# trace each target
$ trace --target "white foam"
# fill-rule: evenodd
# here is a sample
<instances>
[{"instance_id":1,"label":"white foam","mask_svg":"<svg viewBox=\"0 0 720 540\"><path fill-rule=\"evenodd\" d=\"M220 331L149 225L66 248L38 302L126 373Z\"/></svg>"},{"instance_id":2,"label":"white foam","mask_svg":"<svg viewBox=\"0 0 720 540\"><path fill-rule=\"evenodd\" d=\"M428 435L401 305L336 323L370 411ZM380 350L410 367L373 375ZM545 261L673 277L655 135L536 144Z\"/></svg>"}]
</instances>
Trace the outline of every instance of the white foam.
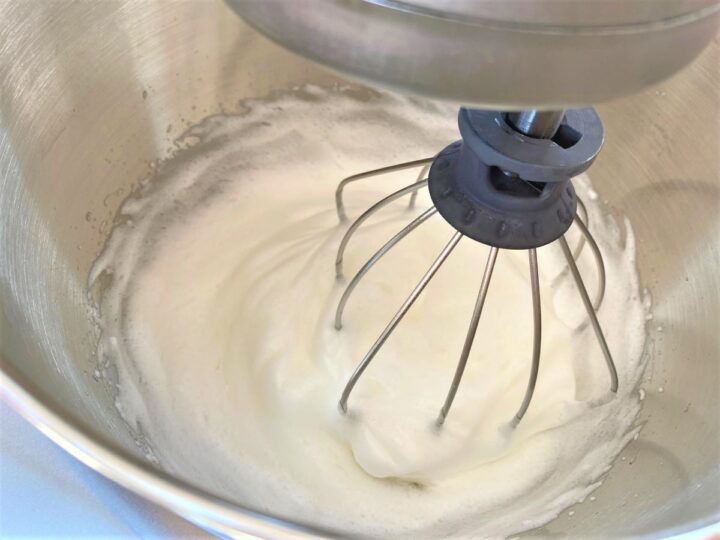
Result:
<instances>
[{"instance_id":1,"label":"white foam","mask_svg":"<svg viewBox=\"0 0 720 540\"><path fill-rule=\"evenodd\" d=\"M348 304L343 332L334 331L331 317L343 286L334 280L334 254L346 226L338 226L332 199L339 178L364 170L433 154L458 137L452 109L391 96L361 100L342 93L303 88L297 95L249 103L241 116L213 117L192 128L176 153L122 210L133 221L116 227L90 278L106 275L112 280L101 300L102 352L116 364L119 380L118 410L152 443L148 453L168 470L221 495L263 511L356 533L388 537L412 535L507 536L545 523L594 490L614 458L634 435L640 400L633 390L642 371L645 315L634 260L632 229L625 224L625 238L599 205L586 177L578 185L579 195L589 195L589 221L605 258L608 286L599 316L618 369L620 392L611 395L606 365L557 247L542 248L543 351L536 395L524 420L515 429L505 428L520 404L530 369L532 321L526 254L501 251L467 371L445 426L439 432L431 427L451 381L479 285L487 249L465 238L376 358L351 395L347 418L338 414L337 401L345 381L389 319L452 233L439 215L418 228L370 271ZM408 211L403 200L393 204L358 232L345 256L346 275L352 275L381 244L430 203L422 194L416 211ZM350 184L346 190L347 212L354 217L379 198L415 179L416 170ZM592 295L595 282L592 254L585 248L579 262Z\"/></svg>"}]
</instances>

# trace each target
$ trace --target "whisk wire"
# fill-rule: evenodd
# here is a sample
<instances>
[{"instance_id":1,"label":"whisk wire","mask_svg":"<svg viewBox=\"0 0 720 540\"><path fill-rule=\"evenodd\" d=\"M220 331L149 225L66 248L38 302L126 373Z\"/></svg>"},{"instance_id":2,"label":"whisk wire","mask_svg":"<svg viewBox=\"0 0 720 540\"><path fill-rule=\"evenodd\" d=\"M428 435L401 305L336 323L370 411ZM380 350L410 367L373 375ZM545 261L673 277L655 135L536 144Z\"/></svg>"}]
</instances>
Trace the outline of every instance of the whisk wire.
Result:
<instances>
[{"instance_id":1,"label":"whisk wire","mask_svg":"<svg viewBox=\"0 0 720 540\"><path fill-rule=\"evenodd\" d=\"M412 221L390 239L377 251L372 256L361 268L350 281L343 293L336 310L334 325L337 330L342 329L342 318L345 307L353 291L364 276L378 261L398 243L417 227L437 212L436 207L431 207Z\"/></svg>"},{"instance_id":2,"label":"whisk wire","mask_svg":"<svg viewBox=\"0 0 720 540\"><path fill-rule=\"evenodd\" d=\"M499 249L493 246L489 253L479 291L464 344L451 385L436 422L437 426L441 426L445 421L453 402L461 381L473 343L475 337L492 276Z\"/></svg>"},{"instance_id":3,"label":"whisk wire","mask_svg":"<svg viewBox=\"0 0 720 540\"><path fill-rule=\"evenodd\" d=\"M423 165L418 174L416 181L418 182L422 180L427 177L430 168L432 163L432 160ZM419 192L416 191L411 194L408 205L408 209L413 209L415 206L417 198Z\"/></svg>"},{"instance_id":4,"label":"whisk wire","mask_svg":"<svg viewBox=\"0 0 720 540\"><path fill-rule=\"evenodd\" d=\"M594 302L592 304L595 311L599 309L604 298L606 283L606 275L604 261L598 245L593 236L590 232L585 222L576 215L574 220L576 225L580 230L582 234L582 238L586 239L587 243L591 250L596 261L598 286ZM577 256L573 256L573 260L577 260Z\"/></svg>"},{"instance_id":5,"label":"whisk wire","mask_svg":"<svg viewBox=\"0 0 720 540\"><path fill-rule=\"evenodd\" d=\"M364 178L381 175L397 171L421 166L432 163L435 156L392 165L368 171L363 172L347 177L340 182L336 190L335 197L337 214L341 223L348 219L345 209L343 197L343 193L344 189L348 184ZM414 198L411 205L414 205ZM419 179L423 178L420 175ZM422 175L422 169L420 174Z\"/></svg>"},{"instance_id":6,"label":"whisk wire","mask_svg":"<svg viewBox=\"0 0 720 540\"><path fill-rule=\"evenodd\" d=\"M344 389L339 402L339 407L342 413L347 413L347 401L355 385L377 353L417 299L438 270L447 259L463 236L461 232L455 232L449 241L405 301L370 349L355 370L348 381Z\"/></svg>"},{"instance_id":7,"label":"whisk wire","mask_svg":"<svg viewBox=\"0 0 720 540\"><path fill-rule=\"evenodd\" d=\"M530 279L532 295L533 317L533 348L531 370L523 401L514 419L515 424L521 421L527 411L532 399L536 385L539 370L541 347L542 326L538 263L537 260L537 252L535 248L528 250L530 273Z\"/></svg>"},{"instance_id":8,"label":"whisk wire","mask_svg":"<svg viewBox=\"0 0 720 540\"><path fill-rule=\"evenodd\" d=\"M337 279L343 276L343 269L342 265L345 250L349 241L360 225L375 213L392 202L408 194L427 186L428 180L426 179L418 182L415 182L396 191L377 202L357 218L350 226L343 237L339 246L335 262L336 275Z\"/></svg>"},{"instance_id":9,"label":"whisk wire","mask_svg":"<svg viewBox=\"0 0 720 540\"><path fill-rule=\"evenodd\" d=\"M584 225L588 223L589 216L586 205L584 203L578 196L577 199L577 207L575 219L583 222ZM577 260L581 254L586 242L586 235L582 234L573 252L573 257Z\"/></svg>"},{"instance_id":10,"label":"whisk wire","mask_svg":"<svg viewBox=\"0 0 720 540\"><path fill-rule=\"evenodd\" d=\"M611 392L617 392L618 388L618 377L615 365L596 314L580 273L571 252L565 237L561 236L558 240L561 247L587 313L606 362L610 374L611 382Z\"/></svg>"}]
</instances>

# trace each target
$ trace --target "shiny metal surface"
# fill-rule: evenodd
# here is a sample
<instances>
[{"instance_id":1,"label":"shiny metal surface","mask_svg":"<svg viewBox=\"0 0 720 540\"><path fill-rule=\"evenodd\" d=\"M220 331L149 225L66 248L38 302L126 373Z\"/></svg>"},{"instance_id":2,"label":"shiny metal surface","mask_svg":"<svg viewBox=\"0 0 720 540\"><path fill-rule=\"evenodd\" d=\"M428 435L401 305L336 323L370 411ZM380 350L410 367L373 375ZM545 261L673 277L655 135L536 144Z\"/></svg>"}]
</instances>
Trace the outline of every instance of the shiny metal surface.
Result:
<instances>
[{"instance_id":1,"label":"shiny metal surface","mask_svg":"<svg viewBox=\"0 0 720 540\"><path fill-rule=\"evenodd\" d=\"M641 24L650 21L660 21L691 14L708 6L709 2L702 0L634 0L630 3L626 0L514 0L510 2L501 0L362 0L367 2L390 7L400 10L422 12L439 17L488 22L535 25L564 26L580 25L591 27L601 27L611 25Z\"/></svg>"},{"instance_id":2,"label":"shiny metal surface","mask_svg":"<svg viewBox=\"0 0 720 540\"><path fill-rule=\"evenodd\" d=\"M243 531L266 539L323 533L253 511L253 500L229 500L220 493L209 494L200 489L202 478L175 479L144 459L143 441L136 441L113 407L113 388L93 379L95 328L85 286L89 268L106 237L121 200L152 170L153 160L167 155L177 134L209 114L237 110L239 100L308 82L329 87L339 79L275 46L237 20L225 5L213 1L167 2L162 0L83 2L27 2L21 0L0 2L0 344L2 396L37 427L84 462L122 485L196 522L231 536ZM648 323L653 340L646 350L650 363L642 385L647 391L642 418L645 426L638 440L630 444L591 502L585 503L528 536L602 537L671 535L720 522L720 333L716 322L720 319L720 195L719 128L720 49L716 39L695 64L657 89L600 107L606 130L606 146L591 170L594 186L613 211L633 221L640 275L652 294L654 319Z\"/></svg>"},{"instance_id":3,"label":"shiny metal surface","mask_svg":"<svg viewBox=\"0 0 720 540\"><path fill-rule=\"evenodd\" d=\"M508 113L507 118L513 128L526 135L537 138L552 138L560 125L564 116L564 110L555 110L541 111L533 109L529 110Z\"/></svg>"},{"instance_id":4,"label":"shiny metal surface","mask_svg":"<svg viewBox=\"0 0 720 540\"><path fill-rule=\"evenodd\" d=\"M470 106L498 109L556 109L595 104L638 92L669 77L693 60L714 36L720 19L720 0L482 0L226 0L250 24L281 45L339 71L364 80L429 97L454 100Z\"/></svg>"}]
</instances>

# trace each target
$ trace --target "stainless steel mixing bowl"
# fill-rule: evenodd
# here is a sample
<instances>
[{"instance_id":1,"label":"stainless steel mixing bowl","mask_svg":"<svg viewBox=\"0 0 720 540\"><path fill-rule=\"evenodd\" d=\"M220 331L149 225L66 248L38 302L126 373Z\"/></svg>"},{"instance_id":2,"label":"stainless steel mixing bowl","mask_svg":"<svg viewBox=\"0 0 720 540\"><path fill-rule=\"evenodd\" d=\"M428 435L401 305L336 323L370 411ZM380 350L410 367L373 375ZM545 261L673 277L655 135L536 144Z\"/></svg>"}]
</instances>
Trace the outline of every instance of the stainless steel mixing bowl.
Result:
<instances>
[{"instance_id":1,"label":"stainless steel mixing bowl","mask_svg":"<svg viewBox=\"0 0 720 540\"><path fill-rule=\"evenodd\" d=\"M338 78L274 45L244 25L224 4L209 1L105 0L101 2L0 1L0 349L3 397L42 431L91 467L126 487L194 521L224 533L243 531L266 537L307 534L312 528L253 511L253 500L227 500L222 493L205 493L190 482L172 478L143 457L143 449L114 409L112 389L93 378L96 331L86 289L88 270L105 240L120 202L152 168L152 161L167 154L175 136L210 113L235 110L239 100L306 83L331 86ZM576 506L573 517L563 516L532 535L608 536L667 535L720 522L720 196L720 47L716 41L689 69L657 89L600 107L607 131L607 145L591 171L596 188L614 210L631 218L637 236L638 267L654 303L643 419L647 423L638 441L631 443L595 495L597 500Z\"/></svg>"}]
</instances>

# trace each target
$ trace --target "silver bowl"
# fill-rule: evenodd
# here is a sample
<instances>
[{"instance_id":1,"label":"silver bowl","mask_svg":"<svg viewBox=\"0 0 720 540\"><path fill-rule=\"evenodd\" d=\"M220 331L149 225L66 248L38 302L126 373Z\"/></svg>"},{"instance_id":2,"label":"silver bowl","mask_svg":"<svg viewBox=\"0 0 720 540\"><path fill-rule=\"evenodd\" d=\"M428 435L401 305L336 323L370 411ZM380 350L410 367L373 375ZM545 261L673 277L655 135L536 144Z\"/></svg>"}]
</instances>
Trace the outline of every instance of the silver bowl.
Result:
<instances>
[{"instance_id":1,"label":"silver bowl","mask_svg":"<svg viewBox=\"0 0 720 540\"><path fill-rule=\"evenodd\" d=\"M151 171L153 161L164 156L186 126L214 113L234 110L240 100L307 83L329 87L339 78L277 47L241 22L226 5L210 1L170 2L162 0L83 2L18 2L0 2L0 347L3 398L52 439L89 466L122 485L202 526L233 536L242 531L263 537L322 535L311 523L300 524L253 510L253 500L231 500L222 493L208 493L148 462L114 407L111 389L94 379L96 332L86 288L88 270L107 236L120 201ZM630 217L636 232L640 276L653 295L654 315L643 420L646 424L638 440L630 444L590 504L578 505L572 518L561 517L533 534L593 537L666 536L720 523L720 272L720 165L718 158L720 99L720 48L716 41L684 72L659 88L599 107L606 125L607 145L591 171L595 186L613 210Z\"/></svg>"}]
</instances>

